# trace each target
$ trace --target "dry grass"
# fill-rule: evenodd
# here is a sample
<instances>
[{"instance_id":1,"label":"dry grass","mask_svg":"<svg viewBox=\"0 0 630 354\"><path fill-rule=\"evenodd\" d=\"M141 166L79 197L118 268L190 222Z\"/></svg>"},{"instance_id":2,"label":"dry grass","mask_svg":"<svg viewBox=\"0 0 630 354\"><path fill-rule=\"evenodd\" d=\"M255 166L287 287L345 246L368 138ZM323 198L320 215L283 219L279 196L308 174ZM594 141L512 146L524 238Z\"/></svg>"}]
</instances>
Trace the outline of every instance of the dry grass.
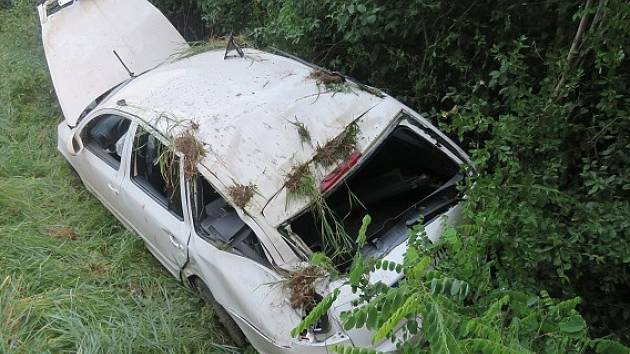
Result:
<instances>
[{"instance_id":1,"label":"dry grass","mask_svg":"<svg viewBox=\"0 0 630 354\"><path fill-rule=\"evenodd\" d=\"M243 209L247 206L254 195L256 191L256 186L252 184L247 185L235 184L229 188L229 194L232 200L237 207Z\"/></svg>"},{"instance_id":2,"label":"dry grass","mask_svg":"<svg viewBox=\"0 0 630 354\"><path fill-rule=\"evenodd\" d=\"M319 69L312 72L308 77L315 80L318 85L323 85L328 86L341 84L345 82L345 78L340 74L335 72L331 72L324 69Z\"/></svg>"},{"instance_id":3,"label":"dry grass","mask_svg":"<svg viewBox=\"0 0 630 354\"><path fill-rule=\"evenodd\" d=\"M286 187L289 193L297 194L301 194L300 191L304 189L305 182L310 182L312 179L311 172L308 163L305 163L294 167L291 171L286 177Z\"/></svg>"},{"instance_id":4,"label":"dry grass","mask_svg":"<svg viewBox=\"0 0 630 354\"><path fill-rule=\"evenodd\" d=\"M52 226L48 228L48 234L58 239L65 240L75 240L79 237L77 233L73 228L65 226Z\"/></svg>"},{"instance_id":5,"label":"dry grass","mask_svg":"<svg viewBox=\"0 0 630 354\"><path fill-rule=\"evenodd\" d=\"M359 132L358 126L355 122L346 127L346 129L339 135L325 144L324 146L318 146L316 150L316 154L314 158L315 162L322 166L327 167L334 165L339 161L345 159L356 149L358 132Z\"/></svg>"},{"instance_id":6,"label":"dry grass","mask_svg":"<svg viewBox=\"0 0 630 354\"><path fill-rule=\"evenodd\" d=\"M184 173L187 178L193 178L198 172L196 167L206 155L206 151L203 143L196 137L195 133L199 126L193 122L190 128L185 130L182 134L175 139L175 148L184 155Z\"/></svg>"},{"instance_id":7,"label":"dry grass","mask_svg":"<svg viewBox=\"0 0 630 354\"><path fill-rule=\"evenodd\" d=\"M283 283L283 288L288 294L290 305L295 309L302 309L309 312L316 303L314 282L326 275L326 272L321 268L314 266L309 266L290 273Z\"/></svg>"}]
</instances>

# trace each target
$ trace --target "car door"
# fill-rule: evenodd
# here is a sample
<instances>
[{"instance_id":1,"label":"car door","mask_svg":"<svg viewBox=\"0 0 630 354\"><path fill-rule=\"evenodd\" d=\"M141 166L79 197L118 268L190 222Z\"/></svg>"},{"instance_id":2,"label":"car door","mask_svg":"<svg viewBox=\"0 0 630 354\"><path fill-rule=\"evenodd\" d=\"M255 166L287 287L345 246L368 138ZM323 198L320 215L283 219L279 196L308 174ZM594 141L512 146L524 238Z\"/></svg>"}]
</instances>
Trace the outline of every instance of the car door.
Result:
<instances>
[{"instance_id":1,"label":"car door","mask_svg":"<svg viewBox=\"0 0 630 354\"><path fill-rule=\"evenodd\" d=\"M126 161L126 151L131 142L128 133L131 123L131 119L115 113L102 113L87 119L79 128L79 132L84 147L75 155L68 156L69 161L75 169L88 189L111 211L118 216L121 204L119 192L122 178L125 173L122 167Z\"/></svg>"},{"instance_id":2,"label":"car door","mask_svg":"<svg viewBox=\"0 0 630 354\"><path fill-rule=\"evenodd\" d=\"M120 191L125 216L133 227L144 239L149 249L174 276L179 277L179 272L187 260L188 254L187 246L191 230L188 215L184 215L185 206L185 184L182 180L183 168L179 162L181 158L172 152L161 140L140 125L136 125L133 129L133 140L130 147L127 151L128 155L127 173L122 181Z\"/></svg>"}]
</instances>

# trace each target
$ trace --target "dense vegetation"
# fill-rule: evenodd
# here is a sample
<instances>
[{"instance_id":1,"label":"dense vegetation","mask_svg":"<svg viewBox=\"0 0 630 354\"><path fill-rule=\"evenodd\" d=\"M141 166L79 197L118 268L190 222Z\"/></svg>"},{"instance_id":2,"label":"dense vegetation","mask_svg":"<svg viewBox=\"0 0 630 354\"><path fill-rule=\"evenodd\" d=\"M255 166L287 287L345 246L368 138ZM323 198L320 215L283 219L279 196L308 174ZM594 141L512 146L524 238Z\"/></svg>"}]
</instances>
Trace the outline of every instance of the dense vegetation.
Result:
<instances>
[{"instance_id":1,"label":"dense vegetation","mask_svg":"<svg viewBox=\"0 0 630 354\"><path fill-rule=\"evenodd\" d=\"M208 0L156 1L189 35L203 36L242 33L256 46L272 45L380 88L424 113L468 148L478 174L464 186L467 195L466 212L469 221L444 245L450 252L436 269L442 276L465 281L476 296L464 299L478 309L467 314L471 319L495 305L502 309L500 318L492 326L495 343L514 345L510 321L527 315L540 316L538 330L525 335L512 348L551 352L585 349L586 330L582 331L582 315L586 320L590 337L611 336L630 343L630 122L630 26L630 3L622 0L589 0L577 2L545 1L342 0L302 1ZM424 308L429 319L438 316L433 305ZM561 327L546 328L542 323L551 318ZM572 306L559 305L549 298L568 300ZM504 296L513 291L521 295L506 300ZM581 316L569 310L575 304ZM429 246L417 251L431 254ZM564 306L562 311L552 310L553 306ZM573 324L563 328L561 320ZM463 315L459 309L449 313Z\"/></svg>"},{"instance_id":2,"label":"dense vegetation","mask_svg":"<svg viewBox=\"0 0 630 354\"><path fill-rule=\"evenodd\" d=\"M56 125L61 117L43 55L38 20L32 1L4 1L0 2L0 353L199 353L234 352L229 346L221 345L224 337L213 321L211 310L203 306L198 297L181 286L147 251L140 240L123 228L108 211L77 182L56 150Z\"/></svg>"},{"instance_id":3,"label":"dense vegetation","mask_svg":"<svg viewBox=\"0 0 630 354\"><path fill-rule=\"evenodd\" d=\"M155 0L191 39L234 33L245 34L255 46L272 45L374 85L423 112L468 148L479 174L465 185L467 226L446 232L441 243L432 246L414 232L410 250L402 264L389 264L356 256L349 279L369 305L343 317L345 327L373 327L379 337L389 337L398 319L408 318L406 329L411 335L419 330L415 314L423 316L423 341L403 343L413 351L472 352L628 352L620 343L591 339L604 336L630 343L630 155L630 97L628 93L630 82L630 4L621 0L552 1L324 0L316 2L268 0ZM54 121L60 116L43 58L33 4L25 0L0 0L0 243L0 352L208 352L228 349L211 343L219 340L207 309L198 312L199 301L160 268L138 241L122 228L72 177L55 150ZM405 273L407 280L394 289L367 285L365 272L382 267Z\"/></svg>"}]
</instances>

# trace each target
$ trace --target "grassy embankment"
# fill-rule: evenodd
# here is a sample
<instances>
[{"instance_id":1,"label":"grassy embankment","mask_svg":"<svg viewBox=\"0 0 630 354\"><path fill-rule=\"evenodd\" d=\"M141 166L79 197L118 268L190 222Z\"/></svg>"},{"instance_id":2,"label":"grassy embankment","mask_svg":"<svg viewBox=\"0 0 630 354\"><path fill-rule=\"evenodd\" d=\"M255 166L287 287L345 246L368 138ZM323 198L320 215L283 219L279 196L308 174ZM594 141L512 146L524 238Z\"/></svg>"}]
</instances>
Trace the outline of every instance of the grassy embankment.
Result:
<instances>
[{"instance_id":1,"label":"grassy embankment","mask_svg":"<svg viewBox=\"0 0 630 354\"><path fill-rule=\"evenodd\" d=\"M92 196L74 179L64 161L56 151L56 124L61 120L61 112L56 101L44 59L35 8L29 1L0 1L0 353L80 352L85 353L146 353L161 352L180 353L230 351L229 347L216 344L224 342L224 337L212 319L211 310L202 306L198 298L179 284L152 258L139 239L129 232Z\"/></svg>"}]
</instances>

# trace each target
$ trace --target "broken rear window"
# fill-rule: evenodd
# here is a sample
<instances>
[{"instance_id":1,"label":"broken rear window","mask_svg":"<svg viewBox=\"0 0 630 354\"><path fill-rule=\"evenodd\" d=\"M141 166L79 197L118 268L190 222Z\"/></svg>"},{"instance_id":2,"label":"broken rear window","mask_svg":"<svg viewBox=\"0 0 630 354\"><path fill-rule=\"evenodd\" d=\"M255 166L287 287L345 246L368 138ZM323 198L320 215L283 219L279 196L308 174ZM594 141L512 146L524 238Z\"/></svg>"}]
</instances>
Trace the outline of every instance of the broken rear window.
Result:
<instances>
[{"instance_id":1,"label":"broken rear window","mask_svg":"<svg viewBox=\"0 0 630 354\"><path fill-rule=\"evenodd\" d=\"M458 194L452 181L459 171L459 165L431 142L422 137L409 127L400 124L351 176L345 178L325 199L325 205L328 211L326 219L323 223L315 205L301 215L281 227L290 227L291 231L296 234L314 251L325 251L339 265L347 261L348 255L353 253L355 249L341 250L337 244L327 244L326 233L332 230L336 233L344 231L345 235L334 235L333 237L349 237L353 244L364 217L367 213L373 218L367 233L368 242L378 242L380 236L403 217L408 226L443 211L445 207L453 204L457 199ZM332 223L343 226L343 231L336 228Z\"/></svg>"}]
</instances>

